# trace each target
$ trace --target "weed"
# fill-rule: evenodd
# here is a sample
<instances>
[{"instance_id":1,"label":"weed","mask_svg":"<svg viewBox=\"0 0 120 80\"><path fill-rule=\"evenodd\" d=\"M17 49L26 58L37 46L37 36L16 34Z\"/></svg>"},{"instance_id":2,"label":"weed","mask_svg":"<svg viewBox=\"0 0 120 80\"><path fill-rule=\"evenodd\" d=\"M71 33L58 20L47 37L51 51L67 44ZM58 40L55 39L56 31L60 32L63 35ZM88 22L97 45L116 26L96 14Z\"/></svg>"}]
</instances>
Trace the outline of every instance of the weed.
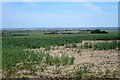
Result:
<instances>
[{"instance_id":1,"label":"weed","mask_svg":"<svg viewBox=\"0 0 120 80\"><path fill-rule=\"evenodd\" d=\"M73 64L75 59L73 55L70 59L70 65L72 65Z\"/></svg>"},{"instance_id":2,"label":"weed","mask_svg":"<svg viewBox=\"0 0 120 80\"><path fill-rule=\"evenodd\" d=\"M89 70L88 66L84 65L83 67L80 67L75 70L76 72L76 76L78 80L81 80L82 79L84 74L88 72Z\"/></svg>"}]
</instances>

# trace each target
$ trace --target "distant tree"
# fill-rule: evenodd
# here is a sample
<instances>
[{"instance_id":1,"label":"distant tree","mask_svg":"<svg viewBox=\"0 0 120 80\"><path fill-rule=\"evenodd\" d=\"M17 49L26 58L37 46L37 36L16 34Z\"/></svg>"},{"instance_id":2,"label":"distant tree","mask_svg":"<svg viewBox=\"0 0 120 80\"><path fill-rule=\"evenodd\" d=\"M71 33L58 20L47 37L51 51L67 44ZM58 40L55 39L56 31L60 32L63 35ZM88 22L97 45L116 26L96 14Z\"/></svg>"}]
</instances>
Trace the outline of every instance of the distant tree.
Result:
<instances>
[{"instance_id":1,"label":"distant tree","mask_svg":"<svg viewBox=\"0 0 120 80\"><path fill-rule=\"evenodd\" d=\"M98 29L91 31L91 34L96 33L101 33L106 34L109 33L103 30L102 31Z\"/></svg>"},{"instance_id":2,"label":"distant tree","mask_svg":"<svg viewBox=\"0 0 120 80\"><path fill-rule=\"evenodd\" d=\"M28 34L13 34L13 36L28 36Z\"/></svg>"},{"instance_id":3,"label":"distant tree","mask_svg":"<svg viewBox=\"0 0 120 80\"><path fill-rule=\"evenodd\" d=\"M86 31L93 31L88 29L87 29Z\"/></svg>"},{"instance_id":4,"label":"distant tree","mask_svg":"<svg viewBox=\"0 0 120 80\"><path fill-rule=\"evenodd\" d=\"M6 36L7 35L3 32L2 31L2 36Z\"/></svg>"}]
</instances>

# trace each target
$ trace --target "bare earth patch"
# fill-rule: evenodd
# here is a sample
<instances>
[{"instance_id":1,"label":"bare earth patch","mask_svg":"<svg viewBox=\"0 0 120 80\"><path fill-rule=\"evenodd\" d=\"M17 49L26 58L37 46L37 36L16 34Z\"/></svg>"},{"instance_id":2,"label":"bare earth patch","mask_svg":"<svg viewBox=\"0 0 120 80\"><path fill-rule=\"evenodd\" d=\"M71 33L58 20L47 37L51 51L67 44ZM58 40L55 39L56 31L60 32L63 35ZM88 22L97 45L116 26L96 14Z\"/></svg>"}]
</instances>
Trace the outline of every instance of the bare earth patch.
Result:
<instances>
[{"instance_id":1,"label":"bare earth patch","mask_svg":"<svg viewBox=\"0 0 120 80\"><path fill-rule=\"evenodd\" d=\"M48 53L52 56L61 56L63 55L74 56L75 60L74 59L74 64L70 65L66 65L62 66L64 65L57 66L45 65L45 67L46 67L44 71L39 70L40 65L36 65L38 69L37 70L34 74L32 74L28 71L27 70L25 71L26 70L17 71L16 74L17 76L21 77L25 76L35 78L40 78L42 76L53 77L51 78L58 77L70 77L68 76L74 77L76 72L75 70L79 67L83 67L81 66L85 65L89 67L89 72L85 75L88 76L93 75L97 77L100 77L105 74L106 70L112 71L111 72L112 75L114 72L117 78L118 76L117 77L119 69L118 66L118 53L120 52L114 49L112 50L101 50L85 49L80 49L80 50L76 48L65 48L65 46L57 46L53 49L52 49L45 51L45 49L44 48L36 49L32 49L30 50L38 53L43 52L50 52ZM95 41L87 41L82 41L82 43L88 42L95 43ZM102 42L100 41L96 41L97 42ZM111 41L106 41L109 42Z\"/></svg>"}]
</instances>

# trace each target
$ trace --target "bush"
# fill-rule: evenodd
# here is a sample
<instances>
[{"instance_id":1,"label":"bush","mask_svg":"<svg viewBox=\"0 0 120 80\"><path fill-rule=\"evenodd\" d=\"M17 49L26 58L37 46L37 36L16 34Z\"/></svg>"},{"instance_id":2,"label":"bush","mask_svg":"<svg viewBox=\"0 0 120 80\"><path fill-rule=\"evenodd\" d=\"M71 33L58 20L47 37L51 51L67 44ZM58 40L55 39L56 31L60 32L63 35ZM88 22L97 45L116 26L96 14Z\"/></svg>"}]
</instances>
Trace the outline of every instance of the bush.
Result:
<instances>
[{"instance_id":1,"label":"bush","mask_svg":"<svg viewBox=\"0 0 120 80\"><path fill-rule=\"evenodd\" d=\"M103 30L104 31L102 31L98 29L91 31L91 33L102 33L106 34L109 33Z\"/></svg>"}]
</instances>

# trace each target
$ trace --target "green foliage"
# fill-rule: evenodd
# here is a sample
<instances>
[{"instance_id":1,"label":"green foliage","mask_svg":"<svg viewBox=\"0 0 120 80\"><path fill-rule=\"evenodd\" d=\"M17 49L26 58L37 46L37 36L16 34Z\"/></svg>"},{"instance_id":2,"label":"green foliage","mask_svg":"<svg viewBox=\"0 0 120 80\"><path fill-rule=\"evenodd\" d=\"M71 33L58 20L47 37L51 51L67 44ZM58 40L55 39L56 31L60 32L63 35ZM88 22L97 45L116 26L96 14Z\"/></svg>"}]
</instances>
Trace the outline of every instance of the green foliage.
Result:
<instances>
[{"instance_id":1,"label":"green foliage","mask_svg":"<svg viewBox=\"0 0 120 80\"><path fill-rule=\"evenodd\" d=\"M77 46L77 44L75 43L71 45L71 48L76 48Z\"/></svg>"},{"instance_id":2,"label":"green foliage","mask_svg":"<svg viewBox=\"0 0 120 80\"><path fill-rule=\"evenodd\" d=\"M94 33L102 33L107 34L109 32L102 30L104 31L98 29L91 31L92 35Z\"/></svg>"},{"instance_id":3,"label":"green foliage","mask_svg":"<svg viewBox=\"0 0 120 80\"><path fill-rule=\"evenodd\" d=\"M9 47L5 47L7 48L3 48L2 62L2 68L8 71L8 73L12 73L12 71L16 70L14 68L16 65L18 63L25 60L25 58L29 55L26 55L24 51L21 51L21 48Z\"/></svg>"},{"instance_id":4,"label":"green foliage","mask_svg":"<svg viewBox=\"0 0 120 80\"><path fill-rule=\"evenodd\" d=\"M50 35L46 34L48 35L33 36L27 36L25 37L23 36L3 37L2 42L3 40L3 49L4 47L6 48L8 46L21 47L19 46L27 48L33 48L31 49L36 48L44 47L49 50L51 48L48 48L52 45L53 46L57 45L60 46L66 44L74 44L71 46L75 47L77 46L73 43L78 43L82 41L80 40L115 40L119 38L118 35L119 34L78 34L68 35L64 34L60 35Z\"/></svg>"},{"instance_id":5,"label":"green foliage","mask_svg":"<svg viewBox=\"0 0 120 80\"><path fill-rule=\"evenodd\" d=\"M111 78L115 79L116 77L115 71L112 71L108 69L107 68L102 77L105 78Z\"/></svg>"},{"instance_id":6,"label":"green foliage","mask_svg":"<svg viewBox=\"0 0 120 80\"><path fill-rule=\"evenodd\" d=\"M74 62L74 57L72 57L74 56L70 57L67 55L62 55L61 57L57 56L52 56L48 54L47 54L43 57L45 57L45 63L49 65L54 65L58 66L63 65L72 65Z\"/></svg>"},{"instance_id":7,"label":"green foliage","mask_svg":"<svg viewBox=\"0 0 120 80\"><path fill-rule=\"evenodd\" d=\"M118 41L117 47L118 45L118 50L120 50L120 41Z\"/></svg>"},{"instance_id":8,"label":"green foliage","mask_svg":"<svg viewBox=\"0 0 120 80\"><path fill-rule=\"evenodd\" d=\"M83 67L80 67L76 69L76 76L78 80L82 80L84 74L88 73L89 69L88 66L84 65Z\"/></svg>"},{"instance_id":9,"label":"green foliage","mask_svg":"<svg viewBox=\"0 0 120 80\"><path fill-rule=\"evenodd\" d=\"M41 64L40 67L41 72L43 72L46 68L46 64Z\"/></svg>"},{"instance_id":10,"label":"green foliage","mask_svg":"<svg viewBox=\"0 0 120 80\"><path fill-rule=\"evenodd\" d=\"M80 53L81 51L79 47L77 53Z\"/></svg>"},{"instance_id":11,"label":"green foliage","mask_svg":"<svg viewBox=\"0 0 120 80\"><path fill-rule=\"evenodd\" d=\"M55 57L54 58L54 62L53 62L56 66L60 66L61 64L61 58L57 56Z\"/></svg>"},{"instance_id":12,"label":"green foliage","mask_svg":"<svg viewBox=\"0 0 120 80\"><path fill-rule=\"evenodd\" d=\"M118 48L118 42L117 41L114 41L110 42L102 42L94 44L93 46L96 51L96 49L99 50L107 50L114 49Z\"/></svg>"},{"instance_id":13,"label":"green foliage","mask_svg":"<svg viewBox=\"0 0 120 80\"><path fill-rule=\"evenodd\" d=\"M69 62L71 66L73 64L75 59L73 55L70 59L70 62Z\"/></svg>"},{"instance_id":14,"label":"green foliage","mask_svg":"<svg viewBox=\"0 0 120 80\"><path fill-rule=\"evenodd\" d=\"M62 65L65 65L69 63L69 56L68 55L64 55L61 57L62 63Z\"/></svg>"},{"instance_id":15,"label":"green foliage","mask_svg":"<svg viewBox=\"0 0 120 80\"><path fill-rule=\"evenodd\" d=\"M118 48L119 50L120 47L118 46L120 43L120 41L113 41L111 42L105 42L91 43L85 42L82 46L81 48L86 48L84 49L91 48L95 50L106 50L117 49Z\"/></svg>"},{"instance_id":16,"label":"green foliage","mask_svg":"<svg viewBox=\"0 0 120 80\"><path fill-rule=\"evenodd\" d=\"M89 45L86 41L84 44L84 48L89 48Z\"/></svg>"},{"instance_id":17,"label":"green foliage","mask_svg":"<svg viewBox=\"0 0 120 80\"><path fill-rule=\"evenodd\" d=\"M38 64L45 62L46 64L51 65L65 65L70 64L70 65L74 63L74 57L69 57L68 55L64 55L61 57L55 57L51 56L48 54L41 53L37 53L25 51L27 49L31 49L43 47L47 49L45 50L49 50L51 46L55 46L57 45L59 46L67 44L72 44L73 49L74 48L78 45L75 44L78 43L82 41L83 40L116 40L120 37L117 36L119 35L115 33L107 34L74 34L70 35L66 34L56 35L58 34L51 35L53 34L39 35L32 35L31 37L30 33L26 36L21 36L23 35L17 36L12 36L13 34L17 34L17 31L12 31L7 33L7 31L4 34L9 36L3 36L2 41L2 69L8 72L9 73L8 75L13 73L16 69L16 65L19 69L28 69L33 71L34 73L35 69L35 66L33 65L40 63ZM105 44L101 43L94 45L94 48L92 45L92 48L99 49L103 49L102 45L103 46L107 45L103 48L105 49L114 49L116 46L116 42L111 42L113 43L103 43ZM86 44L85 48L91 48L91 44L90 46ZM119 44L118 47L120 50ZM45 57L45 61L44 62L44 57ZM9 33L11 36L8 35ZM120 44L120 42L117 43ZM110 46L109 47L109 48L106 47ZM20 31L23 32L25 31ZM22 64L19 64L20 63Z\"/></svg>"}]
</instances>

